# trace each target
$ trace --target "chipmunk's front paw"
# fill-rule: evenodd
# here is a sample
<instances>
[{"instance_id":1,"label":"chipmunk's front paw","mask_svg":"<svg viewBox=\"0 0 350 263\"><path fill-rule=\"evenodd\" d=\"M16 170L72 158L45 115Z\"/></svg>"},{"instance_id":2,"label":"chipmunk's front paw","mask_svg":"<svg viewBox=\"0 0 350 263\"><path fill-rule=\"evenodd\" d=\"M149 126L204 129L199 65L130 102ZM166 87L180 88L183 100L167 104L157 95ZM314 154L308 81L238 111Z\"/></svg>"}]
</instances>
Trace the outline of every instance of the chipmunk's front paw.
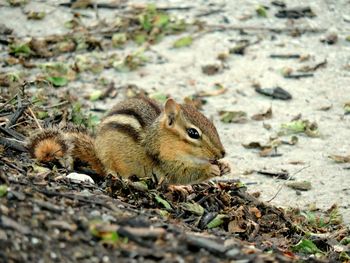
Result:
<instances>
[{"instance_id":1,"label":"chipmunk's front paw","mask_svg":"<svg viewBox=\"0 0 350 263\"><path fill-rule=\"evenodd\" d=\"M220 176L222 176L226 174L230 173L231 169L229 163L226 161L219 161L218 164L218 166L220 170Z\"/></svg>"},{"instance_id":2,"label":"chipmunk's front paw","mask_svg":"<svg viewBox=\"0 0 350 263\"><path fill-rule=\"evenodd\" d=\"M219 165L215 164L212 164L210 167L210 177L216 177L221 175L221 171Z\"/></svg>"}]
</instances>

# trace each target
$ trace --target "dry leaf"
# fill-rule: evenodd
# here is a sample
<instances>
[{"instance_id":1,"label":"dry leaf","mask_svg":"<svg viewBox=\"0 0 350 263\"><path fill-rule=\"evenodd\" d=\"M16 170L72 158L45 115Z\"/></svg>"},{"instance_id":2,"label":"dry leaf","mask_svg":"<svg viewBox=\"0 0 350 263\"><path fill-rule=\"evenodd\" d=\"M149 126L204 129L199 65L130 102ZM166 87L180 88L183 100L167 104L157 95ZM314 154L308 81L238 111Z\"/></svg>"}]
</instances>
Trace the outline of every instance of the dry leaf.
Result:
<instances>
[{"instance_id":1,"label":"dry leaf","mask_svg":"<svg viewBox=\"0 0 350 263\"><path fill-rule=\"evenodd\" d=\"M219 73L222 67L220 65L214 64L210 64L212 65L208 65L202 66L202 73L203 73L210 76Z\"/></svg>"},{"instance_id":2,"label":"dry leaf","mask_svg":"<svg viewBox=\"0 0 350 263\"><path fill-rule=\"evenodd\" d=\"M251 118L254 120L259 121L269 119L273 118L272 117L272 108L270 107L266 112L253 115Z\"/></svg>"},{"instance_id":3,"label":"dry leaf","mask_svg":"<svg viewBox=\"0 0 350 263\"><path fill-rule=\"evenodd\" d=\"M249 212L253 214L258 218L262 217L261 216L261 211L256 207L250 207L249 210Z\"/></svg>"},{"instance_id":4,"label":"dry leaf","mask_svg":"<svg viewBox=\"0 0 350 263\"><path fill-rule=\"evenodd\" d=\"M242 111L221 111L219 112L220 118L220 120L225 123L243 123L247 122L247 113Z\"/></svg>"},{"instance_id":5,"label":"dry leaf","mask_svg":"<svg viewBox=\"0 0 350 263\"><path fill-rule=\"evenodd\" d=\"M336 155L331 155L328 157L337 163L349 163L350 161L350 155L346 156Z\"/></svg>"}]
</instances>

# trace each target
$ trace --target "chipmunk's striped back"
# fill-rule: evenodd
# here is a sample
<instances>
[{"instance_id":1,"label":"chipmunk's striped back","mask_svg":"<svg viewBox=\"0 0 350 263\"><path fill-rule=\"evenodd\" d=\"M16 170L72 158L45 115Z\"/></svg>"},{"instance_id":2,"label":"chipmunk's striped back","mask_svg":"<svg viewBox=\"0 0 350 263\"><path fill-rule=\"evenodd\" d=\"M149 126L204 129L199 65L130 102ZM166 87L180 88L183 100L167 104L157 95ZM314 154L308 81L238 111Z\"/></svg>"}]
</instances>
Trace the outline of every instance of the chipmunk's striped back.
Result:
<instances>
[{"instance_id":1,"label":"chipmunk's striped back","mask_svg":"<svg viewBox=\"0 0 350 263\"><path fill-rule=\"evenodd\" d=\"M144 129L147 129L161 113L161 109L160 106L150 99L145 97L140 97L127 100L116 105L112 109L108 114L102 121L100 127L100 132L104 133L103 132L107 130L114 130L127 135L131 137L135 142L139 142Z\"/></svg>"},{"instance_id":2,"label":"chipmunk's striped back","mask_svg":"<svg viewBox=\"0 0 350 263\"><path fill-rule=\"evenodd\" d=\"M147 130L158 117L161 113L161 108L154 100L144 97L130 99L122 102L113 107L107 115L102 121L100 125L96 140L96 150L100 160L104 161L104 165L107 169L107 172L113 172L117 171L121 176L129 176L135 174L139 176L145 175L150 172L144 169L145 165L150 166L152 161L145 151L141 143L145 136ZM135 166L140 168L135 171ZM132 158L137 155L139 158Z\"/></svg>"}]
</instances>

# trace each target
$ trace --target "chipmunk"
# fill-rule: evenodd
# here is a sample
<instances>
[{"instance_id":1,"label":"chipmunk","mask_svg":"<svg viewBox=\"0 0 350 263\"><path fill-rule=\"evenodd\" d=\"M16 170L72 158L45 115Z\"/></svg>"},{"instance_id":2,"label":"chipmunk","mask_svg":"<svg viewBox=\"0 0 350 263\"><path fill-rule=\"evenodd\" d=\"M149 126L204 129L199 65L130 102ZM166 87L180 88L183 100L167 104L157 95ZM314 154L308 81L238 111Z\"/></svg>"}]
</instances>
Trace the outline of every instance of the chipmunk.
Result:
<instances>
[{"instance_id":1,"label":"chipmunk","mask_svg":"<svg viewBox=\"0 0 350 263\"><path fill-rule=\"evenodd\" d=\"M76 129L56 130L51 129L42 131L37 135L32 137L28 145L31 155L39 161L44 162L50 162L57 160L79 161L87 164L97 173L103 176L109 173L115 174L125 177L135 175L139 178L155 176L159 179L163 177L168 184L191 184L200 182L213 177L220 176L230 171L229 165L219 160L225 156L225 151L215 127L206 117L191 105L177 103L172 99L168 99L163 107L147 97L140 97L126 100L114 106L111 110L102 120L97 131L95 138L91 137L87 132Z\"/></svg>"}]
</instances>

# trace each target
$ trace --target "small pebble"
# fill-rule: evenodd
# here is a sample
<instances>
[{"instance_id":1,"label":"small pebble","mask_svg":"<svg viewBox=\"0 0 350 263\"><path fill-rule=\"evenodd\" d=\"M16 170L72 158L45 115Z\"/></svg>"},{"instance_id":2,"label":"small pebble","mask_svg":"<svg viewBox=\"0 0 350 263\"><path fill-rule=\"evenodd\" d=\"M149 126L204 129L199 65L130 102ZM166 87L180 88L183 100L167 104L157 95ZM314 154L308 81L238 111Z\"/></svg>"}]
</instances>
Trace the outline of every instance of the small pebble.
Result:
<instances>
[{"instance_id":1,"label":"small pebble","mask_svg":"<svg viewBox=\"0 0 350 263\"><path fill-rule=\"evenodd\" d=\"M95 183L91 177L85 174L82 174L73 172L73 173L68 174L67 177L68 178L74 181L83 182L89 182L93 184Z\"/></svg>"},{"instance_id":2,"label":"small pebble","mask_svg":"<svg viewBox=\"0 0 350 263\"><path fill-rule=\"evenodd\" d=\"M40 241L38 238L33 237L31 240L31 243L34 245L38 244Z\"/></svg>"},{"instance_id":3,"label":"small pebble","mask_svg":"<svg viewBox=\"0 0 350 263\"><path fill-rule=\"evenodd\" d=\"M96 210L94 210L90 212L90 215L93 217L100 217L101 215L100 211Z\"/></svg>"},{"instance_id":4,"label":"small pebble","mask_svg":"<svg viewBox=\"0 0 350 263\"><path fill-rule=\"evenodd\" d=\"M57 254L53 252L50 252L50 256L52 259L56 259L57 258Z\"/></svg>"},{"instance_id":5,"label":"small pebble","mask_svg":"<svg viewBox=\"0 0 350 263\"><path fill-rule=\"evenodd\" d=\"M102 220L106 222L114 222L115 220L116 219L112 216L107 214L103 214L102 216Z\"/></svg>"},{"instance_id":6,"label":"small pebble","mask_svg":"<svg viewBox=\"0 0 350 263\"><path fill-rule=\"evenodd\" d=\"M103 256L102 261L103 263L107 263L111 261L110 260L108 256Z\"/></svg>"}]
</instances>

